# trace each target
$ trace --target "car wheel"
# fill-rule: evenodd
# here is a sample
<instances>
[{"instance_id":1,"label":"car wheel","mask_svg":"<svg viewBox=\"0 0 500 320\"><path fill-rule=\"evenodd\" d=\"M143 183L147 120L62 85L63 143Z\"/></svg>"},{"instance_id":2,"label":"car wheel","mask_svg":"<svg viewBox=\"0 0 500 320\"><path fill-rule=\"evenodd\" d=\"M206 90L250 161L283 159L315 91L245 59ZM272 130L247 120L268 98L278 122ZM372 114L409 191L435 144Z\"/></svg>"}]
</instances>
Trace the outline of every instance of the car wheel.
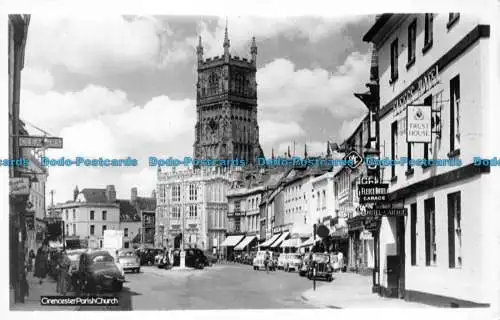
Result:
<instances>
[{"instance_id":1,"label":"car wheel","mask_svg":"<svg viewBox=\"0 0 500 320\"><path fill-rule=\"evenodd\" d=\"M113 287L113 291L118 292L122 291L123 287L123 283L121 282L115 282L115 283Z\"/></svg>"},{"instance_id":2,"label":"car wheel","mask_svg":"<svg viewBox=\"0 0 500 320\"><path fill-rule=\"evenodd\" d=\"M149 259L147 263L150 267L152 265L152 261L150 260Z\"/></svg>"},{"instance_id":3,"label":"car wheel","mask_svg":"<svg viewBox=\"0 0 500 320\"><path fill-rule=\"evenodd\" d=\"M328 277L328 282L332 282L333 281L333 277L331 276Z\"/></svg>"}]
</instances>

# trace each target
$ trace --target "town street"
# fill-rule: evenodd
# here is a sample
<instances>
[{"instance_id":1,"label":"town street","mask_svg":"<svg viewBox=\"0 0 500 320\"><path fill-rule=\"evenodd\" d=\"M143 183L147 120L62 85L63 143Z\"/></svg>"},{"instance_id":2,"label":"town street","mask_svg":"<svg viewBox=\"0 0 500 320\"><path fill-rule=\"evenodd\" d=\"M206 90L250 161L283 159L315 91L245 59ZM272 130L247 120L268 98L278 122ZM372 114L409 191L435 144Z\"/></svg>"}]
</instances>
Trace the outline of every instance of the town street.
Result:
<instances>
[{"instance_id":1,"label":"town street","mask_svg":"<svg viewBox=\"0 0 500 320\"><path fill-rule=\"evenodd\" d=\"M198 271L169 271L152 267L141 267L141 274L127 273L123 291L119 294L120 300L120 307L81 307L80 310L169 310L202 309L244 309L297 308L312 308L306 302L301 299L301 294L312 287L312 282L303 277L299 277L297 273L276 272L254 271L250 265L230 265L218 265ZM317 281L318 286L324 285L321 281ZM114 296L110 293L102 293L108 296Z\"/></svg>"}]
</instances>

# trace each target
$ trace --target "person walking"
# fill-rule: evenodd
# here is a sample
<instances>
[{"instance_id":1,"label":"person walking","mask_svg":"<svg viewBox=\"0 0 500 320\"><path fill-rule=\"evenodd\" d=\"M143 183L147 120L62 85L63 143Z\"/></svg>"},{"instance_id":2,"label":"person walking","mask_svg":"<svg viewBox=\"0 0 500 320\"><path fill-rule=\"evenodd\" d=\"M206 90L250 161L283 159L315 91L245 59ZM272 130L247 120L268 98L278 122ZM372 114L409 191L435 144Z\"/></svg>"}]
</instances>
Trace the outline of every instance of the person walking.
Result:
<instances>
[{"instance_id":1,"label":"person walking","mask_svg":"<svg viewBox=\"0 0 500 320\"><path fill-rule=\"evenodd\" d=\"M266 273L269 274L270 257L270 254L268 250L266 250L265 258L264 262Z\"/></svg>"},{"instance_id":2,"label":"person walking","mask_svg":"<svg viewBox=\"0 0 500 320\"><path fill-rule=\"evenodd\" d=\"M48 251L47 244L43 243L41 247L38 250L35 259L35 268L34 277L39 278L39 281L40 285L42 284L44 279L46 278L48 271Z\"/></svg>"},{"instance_id":3,"label":"person walking","mask_svg":"<svg viewBox=\"0 0 500 320\"><path fill-rule=\"evenodd\" d=\"M35 258L35 254L33 249L32 249L29 251L27 265L27 270L28 272L32 272L33 270L33 266Z\"/></svg>"},{"instance_id":4,"label":"person walking","mask_svg":"<svg viewBox=\"0 0 500 320\"><path fill-rule=\"evenodd\" d=\"M337 255L338 263L339 267L341 272L344 272L344 259L342 251L339 250Z\"/></svg>"},{"instance_id":5,"label":"person walking","mask_svg":"<svg viewBox=\"0 0 500 320\"><path fill-rule=\"evenodd\" d=\"M65 251L63 251L60 255L58 260L57 267L57 284L56 291L64 296L65 296L68 290L70 282L69 268L70 268L71 263L69 259L65 253Z\"/></svg>"}]
</instances>

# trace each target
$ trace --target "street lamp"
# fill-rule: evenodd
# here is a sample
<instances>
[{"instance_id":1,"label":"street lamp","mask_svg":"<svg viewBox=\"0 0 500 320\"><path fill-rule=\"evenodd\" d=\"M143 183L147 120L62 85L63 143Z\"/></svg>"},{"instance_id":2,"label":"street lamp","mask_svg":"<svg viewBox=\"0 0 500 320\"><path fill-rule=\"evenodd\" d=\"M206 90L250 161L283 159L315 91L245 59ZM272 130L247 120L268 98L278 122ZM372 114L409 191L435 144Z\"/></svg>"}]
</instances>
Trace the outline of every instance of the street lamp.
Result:
<instances>
[{"instance_id":1,"label":"street lamp","mask_svg":"<svg viewBox=\"0 0 500 320\"><path fill-rule=\"evenodd\" d=\"M185 253L184 249L185 243L184 236L185 238L185 214L184 187L184 175L181 175L181 183L179 188L180 194L182 217L182 221L181 242L180 263L180 268L185 268Z\"/></svg>"}]
</instances>

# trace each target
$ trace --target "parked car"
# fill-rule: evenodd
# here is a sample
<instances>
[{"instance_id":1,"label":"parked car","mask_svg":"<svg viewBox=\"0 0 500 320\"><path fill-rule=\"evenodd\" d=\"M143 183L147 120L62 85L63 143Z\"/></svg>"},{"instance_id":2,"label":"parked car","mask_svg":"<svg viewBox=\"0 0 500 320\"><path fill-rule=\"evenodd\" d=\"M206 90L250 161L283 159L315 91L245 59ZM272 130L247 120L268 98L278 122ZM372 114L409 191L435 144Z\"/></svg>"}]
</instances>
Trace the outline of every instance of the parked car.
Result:
<instances>
[{"instance_id":1,"label":"parked car","mask_svg":"<svg viewBox=\"0 0 500 320\"><path fill-rule=\"evenodd\" d=\"M120 263L124 271L124 272L129 271L135 272L138 273L140 272L140 258L138 257L133 249L124 249L118 251L118 261L116 262Z\"/></svg>"},{"instance_id":2,"label":"parked car","mask_svg":"<svg viewBox=\"0 0 500 320\"><path fill-rule=\"evenodd\" d=\"M82 253L79 260L79 265L77 274L77 278L79 286L78 288L80 292L84 292L95 293L99 289L110 289L113 291L118 292L122 290L125 279L116 265L112 256L106 251L97 251L90 253Z\"/></svg>"},{"instance_id":3,"label":"parked car","mask_svg":"<svg viewBox=\"0 0 500 320\"><path fill-rule=\"evenodd\" d=\"M266 255L266 251L257 251L256 256L253 261L253 269L256 270L265 269L265 265L264 263ZM277 266L276 260L275 260L273 256L273 252L269 252L270 256L270 258L268 268L271 271L275 271Z\"/></svg>"},{"instance_id":4,"label":"parked car","mask_svg":"<svg viewBox=\"0 0 500 320\"><path fill-rule=\"evenodd\" d=\"M153 249L147 249L141 250L139 255L140 259L140 264L143 265L153 265L155 262L155 258L159 253L163 253L163 249L160 249L157 248Z\"/></svg>"},{"instance_id":5,"label":"parked car","mask_svg":"<svg viewBox=\"0 0 500 320\"><path fill-rule=\"evenodd\" d=\"M329 254L315 253L312 256L312 260L309 266L307 274L308 279L313 280L311 279L319 278L324 279L330 282L333 280L333 269L331 265L330 256Z\"/></svg>"},{"instance_id":6,"label":"parked car","mask_svg":"<svg viewBox=\"0 0 500 320\"><path fill-rule=\"evenodd\" d=\"M277 258L277 269L281 270L284 269L285 263L288 256L288 254L282 253L284 254L280 254Z\"/></svg>"},{"instance_id":7,"label":"parked car","mask_svg":"<svg viewBox=\"0 0 500 320\"><path fill-rule=\"evenodd\" d=\"M190 249L194 251L194 252L199 258L202 262L205 267L211 266L211 264L209 260L205 254L201 249L195 248L194 249Z\"/></svg>"},{"instance_id":8,"label":"parked car","mask_svg":"<svg viewBox=\"0 0 500 320\"><path fill-rule=\"evenodd\" d=\"M284 270L287 272L295 271L299 271L300 267L302 263L301 255L297 253L290 253L292 254L288 254L286 260L285 259Z\"/></svg>"},{"instance_id":9,"label":"parked car","mask_svg":"<svg viewBox=\"0 0 500 320\"><path fill-rule=\"evenodd\" d=\"M205 265L203 258L198 255L194 250L195 249L185 249L185 266L187 267L199 269L203 269ZM173 258L174 256L173 266L180 266L180 256L181 250L179 249L175 249L173 253Z\"/></svg>"}]
</instances>

